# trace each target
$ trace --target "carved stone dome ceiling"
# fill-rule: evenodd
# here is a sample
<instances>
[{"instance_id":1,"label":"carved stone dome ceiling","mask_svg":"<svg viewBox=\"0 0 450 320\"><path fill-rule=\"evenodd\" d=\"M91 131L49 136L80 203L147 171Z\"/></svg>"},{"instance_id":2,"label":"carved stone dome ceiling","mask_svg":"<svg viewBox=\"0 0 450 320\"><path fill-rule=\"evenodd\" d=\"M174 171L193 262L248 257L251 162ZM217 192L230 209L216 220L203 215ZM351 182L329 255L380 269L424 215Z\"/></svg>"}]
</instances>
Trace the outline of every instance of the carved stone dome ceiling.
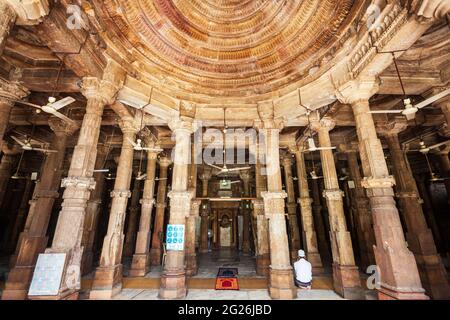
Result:
<instances>
[{"instance_id":1,"label":"carved stone dome ceiling","mask_svg":"<svg viewBox=\"0 0 450 320\"><path fill-rule=\"evenodd\" d=\"M351 24L362 10L362 0L132 0L102 0L102 16L109 24L107 28L114 41L120 39L120 43L127 52L126 59L133 61L137 71L145 81L156 86L155 78L165 79L165 86L158 89L178 98L210 104L218 98L229 100L259 100L292 90L294 86L310 81L328 69L333 53L339 49Z\"/></svg>"}]
</instances>

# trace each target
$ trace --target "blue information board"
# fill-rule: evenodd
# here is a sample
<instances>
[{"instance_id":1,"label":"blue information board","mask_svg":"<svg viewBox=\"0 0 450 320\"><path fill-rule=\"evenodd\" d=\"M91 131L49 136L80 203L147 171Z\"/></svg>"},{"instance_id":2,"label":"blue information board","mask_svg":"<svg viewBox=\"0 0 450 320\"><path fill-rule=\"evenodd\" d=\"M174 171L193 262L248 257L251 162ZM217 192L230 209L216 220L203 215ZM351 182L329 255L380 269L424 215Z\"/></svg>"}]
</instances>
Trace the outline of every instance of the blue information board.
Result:
<instances>
[{"instance_id":1,"label":"blue information board","mask_svg":"<svg viewBox=\"0 0 450 320\"><path fill-rule=\"evenodd\" d=\"M166 239L166 246L167 250L172 251L180 251L184 250L184 244L185 226L183 225L174 225L170 224L167 226Z\"/></svg>"}]
</instances>

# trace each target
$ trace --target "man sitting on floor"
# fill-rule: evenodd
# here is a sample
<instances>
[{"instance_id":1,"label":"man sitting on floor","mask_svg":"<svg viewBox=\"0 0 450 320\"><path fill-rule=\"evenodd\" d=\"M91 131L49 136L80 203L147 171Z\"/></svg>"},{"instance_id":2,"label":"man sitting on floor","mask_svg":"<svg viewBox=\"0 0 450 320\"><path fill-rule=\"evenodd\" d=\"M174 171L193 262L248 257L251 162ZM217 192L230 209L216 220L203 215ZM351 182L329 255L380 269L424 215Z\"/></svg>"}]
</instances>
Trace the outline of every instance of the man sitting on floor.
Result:
<instances>
[{"instance_id":1,"label":"man sitting on floor","mask_svg":"<svg viewBox=\"0 0 450 320\"><path fill-rule=\"evenodd\" d=\"M312 268L311 263L307 261L305 257L306 257L305 253L303 250L299 250L298 253L298 260L294 263L295 275L295 285L301 289L305 289L309 290L311 289L312 281Z\"/></svg>"}]
</instances>

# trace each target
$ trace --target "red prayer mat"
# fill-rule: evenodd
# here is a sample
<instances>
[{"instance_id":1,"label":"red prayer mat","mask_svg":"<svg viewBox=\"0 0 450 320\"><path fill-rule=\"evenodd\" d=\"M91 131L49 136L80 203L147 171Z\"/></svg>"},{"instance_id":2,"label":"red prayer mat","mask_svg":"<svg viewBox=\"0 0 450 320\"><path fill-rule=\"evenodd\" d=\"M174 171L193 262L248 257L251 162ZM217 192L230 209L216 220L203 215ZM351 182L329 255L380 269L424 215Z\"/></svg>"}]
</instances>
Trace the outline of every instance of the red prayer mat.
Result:
<instances>
[{"instance_id":1,"label":"red prayer mat","mask_svg":"<svg viewBox=\"0 0 450 320\"><path fill-rule=\"evenodd\" d=\"M238 278L216 278L216 285L215 290L239 290Z\"/></svg>"}]
</instances>

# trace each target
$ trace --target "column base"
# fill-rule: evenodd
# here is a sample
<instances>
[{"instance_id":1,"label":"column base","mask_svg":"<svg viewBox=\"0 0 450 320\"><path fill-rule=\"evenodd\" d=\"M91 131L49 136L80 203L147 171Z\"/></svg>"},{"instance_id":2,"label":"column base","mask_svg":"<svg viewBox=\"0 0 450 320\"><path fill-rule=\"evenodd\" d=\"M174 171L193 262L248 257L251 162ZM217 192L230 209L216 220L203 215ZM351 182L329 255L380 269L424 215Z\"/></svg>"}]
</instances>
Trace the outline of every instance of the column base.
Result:
<instances>
[{"instance_id":1,"label":"column base","mask_svg":"<svg viewBox=\"0 0 450 320\"><path fill-rule=\"evenodd\" d=\"M134 254L133 257L131 267L129 271L129 276L132 277L144 277L149 271L150 273L150 258L149 254Z\"/></svg>"},{"instance_id":2,"label":"column base","mask_svg":"<svg viewBox=\"0 0 450 320\"><path fill-rule=\"evenodd\" d=\"M343 298L351 300L364 300L364 294L362 289L361 284L358 267L354 266L344 266L333 263L333 283L335 292L342 296Z\"/></svg>"},{"instance_id":3,"label":"column base","mask_svg":"<svg viewBox=\"0 0 450 320\"><path fill-rule=\"evenodd\" d=\"M15 262L15 266L10 271L5 285L5 289L2 294L2 300L25 300L27 297L29 287L31 283L38 255L44 252L45 250L48 239L47 237L32 237L24 235L22 238L20 247Z\"/></svg>"},{"instance_id":4,"label":"column base","mask_svg":"<svg viewBox=\"0 0 450 320\"><path fill-rule=\"evenodd\" d=\"M82 275L86 275L92 272L93 270L93 252L91 251L84 251L83 253L81 267L81 273Z\"/></svg>"},{"instance_id":5,"label":"column base","mask_svg":"<svg viewBox=\"0 0 450 320\"><path fill-rule=\"evenodd\" d=\"M209 249L207 248L200 248L199 251L199 253L208 253L209 251Z\"/></svg>"},{"instance_id":6,"label":"column base","mask_svg":"<svg viewBox=\"0 0 450 320\"><path fill-rule=\"evenodd\" d=\"M27 297L31 300L78 300L79 295L79 291L69 290L71 291L67 291L56 296L29 296Z\"/></svg>"},{"instance_id":7,"label":"column base","mask_svg":"<svg viewBox=\"0 0 450 320\"><path fill-rule=\"evenodd\" d=\"M92 287L89 297L91 299L110 299L121 292L122 288L122 271L123 267L122 264L111 267L98 267L95 273L95 276Z\"/></svg>"},{"instance_id":8,"label":"column base","mask_svg":"<svg viewBox=\"0 0 450 320\"><path fill-rule=\"evenodd\" d=\"M160 266L162 261L161 260L161 251L160 249L156 249L152 248L150 251L150 264L153 266Z\"/></svg>"},{"instance_id":9,"label":"column base","mask_svg":"<svg viewBox=\"0 0 450 320\"><path fill-rule=\"evenodd\" d=\"M313 275L322 274L326 273L325 272L320 255L318 252L314 252L312 253L307 253L307 258L310 264L311 262Z\"/></svg>"},{"instance_id":10,"label":"column base","mask_svg":"<svg viewBox=\"0 0 450 320\"><path fill-rule=\"evenodd\" d=\"M272 299L287 300L293 299L297 298L297 289L294 284L294 277L292 269L274 269L270 268L269 293Z\"/></svg>"},{"instance_id":11,"label":"column base","mask_svg":"<svg viewBox=\"0 0 450 320\"><path fill-rule=\"evenodd\" d=\"M422 263L418 263L418 267L419 273L421 279L422 285L426 292L432 299L439 300L446 300L450 299L450 288L447 277L447 273L444 266L441 261L439 256L435 255L424 258L428 260L428 264L423 261L424 257L422 255L421 259L416 256L416 261L421 261L422 259Z\"/></svg>"},{"instance_id":12,"label":"column base","mask_svg":"<svg viewBox=\"0 0 450 320\"><path fill-rule=\"evenodd\" d=\"M270 265L270 256L269 254L266 254L262 255L258 255L256 258L256 269L257 275L264 276L269 276L270 270L269 271Z\"/></svg>"},{"instance_id":13,"label":"column base","mask_svg":"<svg viewBox=\"0 0 450 320\"><path fill-rule=\"evenodd\" d=\"M5 284L5 288L0 299L5 300L26 300L27 298L29 287L30 286L34 271L34 265L32 266L16 267L9 272L8 278Z\"/></svg>"},{"instance_id":14,"label":"column base","mask_svg":"<svg viewBox=\"0 0 450 320\"><path fill-rule=\"evenodd\" d=\"M161 285L158 296L161 299L183 299L187 296L186 275L183 271L179 273L163 274L161 278Z\"/></svg>"},{"instance_id":15,"label":"column base","mask_svg":"<svg viewBox=\"0 0 450 320\"><path fill-rule=\"evenodd\" d=\"M382 286L378 291L378 299L381 300L429 300L429 296L428 298L423 292L412 292L393 290L390 289Z\"/></svg>"},{"instance_id":16,"label":"column base","mask_svg":"<svg viewBox=\"0 0 450 320\"><path fill-rule=\"evenodd\" d=\"M193 276L197 274L198 272L198 267L196 254L192 254L190 255L186 255L185 260L186 258L186 276Z\"/></svg>"}]
</instances>

